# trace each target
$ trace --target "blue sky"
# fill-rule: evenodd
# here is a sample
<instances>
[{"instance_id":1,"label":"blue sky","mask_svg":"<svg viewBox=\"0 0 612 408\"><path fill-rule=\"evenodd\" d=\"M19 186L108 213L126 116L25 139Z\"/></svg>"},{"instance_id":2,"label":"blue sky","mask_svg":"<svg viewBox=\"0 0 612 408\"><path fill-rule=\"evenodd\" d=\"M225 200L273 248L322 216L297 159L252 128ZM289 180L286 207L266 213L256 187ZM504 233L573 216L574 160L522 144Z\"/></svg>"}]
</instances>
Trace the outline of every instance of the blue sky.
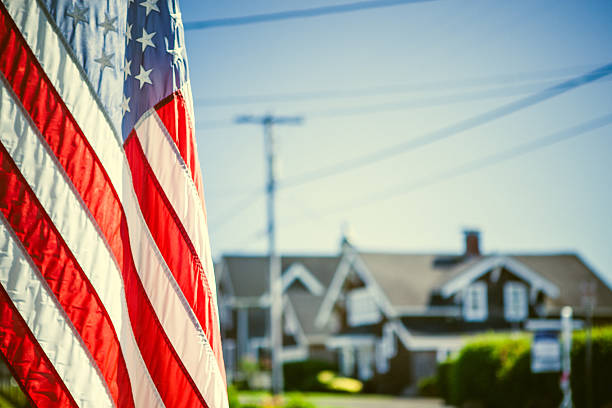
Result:
<instances>
[{"instance_id":1,"label":"blue sky","mask_svg":"<svg viewBox=\"0 0 612 408\"><path fill-rule=\"evenodd\" d=\"M265 167L261 126L231 125L234 117L241 114L304 115L302 126L276 126L280 183L308 172L406 142L480 114L612 62L612 1L480 1L440 0L321 17L188 31L186 37L195 105L199 152L204 178L213 253L237 252L264 253L267 247L265 233ZM459 252L463 248L461 230L468 226L482 231L481 248L486 252L578 252L584 260L612 283L612 124L505 161L452 177L452 169L612 113L612 75L527 108L428 145L358 169L279 191L277 200L278 234L280 252L337 253L342 226L347 224L354 243L364 249L417 252L430 251ZM338 1L209 0L181 2L185 22L342 4ZM408 186L446 171L447 177L400 194ZM319 98L295 98L305 93L318 93Z\"/></svg>"}]
</instances>

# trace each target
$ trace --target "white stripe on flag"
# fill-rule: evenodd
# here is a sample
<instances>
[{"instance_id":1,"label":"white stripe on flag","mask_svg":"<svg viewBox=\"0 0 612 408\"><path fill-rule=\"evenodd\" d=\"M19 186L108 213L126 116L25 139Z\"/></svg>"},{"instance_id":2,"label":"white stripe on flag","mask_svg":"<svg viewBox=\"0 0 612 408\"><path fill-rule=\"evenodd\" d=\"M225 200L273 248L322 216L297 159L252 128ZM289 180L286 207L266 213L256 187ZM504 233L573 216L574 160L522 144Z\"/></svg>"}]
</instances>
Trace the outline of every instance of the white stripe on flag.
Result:
<instances>
[{"instance_id":1,"label":"white stripe on flag","mask_svg":"<svg viewBox=\"0 0 612 408\"><path fill-rule=\"evenodd\" d=\"M226 407L225 396L225 386L213 352L200 325L154 243L149 231L146 226L135 196L130 200L126 200L124 204L130 233L130 242L135 263L143 285L163 328L182 362L194 381L208 405L215 407ZM131 177L127 171L125 177Z\"/></svg>"},{"instance_id":2,"label":"white stripe on flag","mask_svg":"<svg viewBox=\"0 0 612 408\"><path fill-rule=\"evenodd\" d=\"M146 113L136 125L135 130L148 162L174 210L177 214L195 248L206 275L206 279L213 297L214 309L218 311L215 278L210 250L209 237L201 201L187 168L166 128L153 108ZM218 318L215 329L220 331Z\"/></svg>"},{"instance_id":3,"label":"white stripe on flag","mask_svg":"<svg viewBox=\"0 0 612 408\"><path fill-rule=\"evenodd\" d=\"M206 237L206 226L201 201L185 164L161 120L153 108L143 115L143 117L136 126L135 130L148 162L175 212L176 212L190 239L195 248L200 260L204 259Z\"/></svg>"},{"instance_id":4,"label":"white stripe on flag","mask_svg":"<svg viewBox=\"0 0 612 408\"><path fill-rule=\"evenodd\" d=\"M48 152L44 142L37 136L38 132L31 126L4 83L0 82L0 139L68 246L99 296L111 320L117 334L131 382L135 404L150 407L163 405L138 349L130 324L121 275L113 256L91 217L81 202L63 171L56 163L54 155Z\"/></svg>"},{"instance_id":5,"label":"white stripe on flag","mask_svg":"<svg viewBox=\"0 0 612 408\"><path fill-rule=\"evenodd\" d=\"M82 344L80 338L71 325L38 271L31 263L29 256L23 250L20 244L9 231L13 230L0 212L0 251L3 255L0 259L0 282L4 287L15 307L23 318L46 355L54 366L57 372L79 406L104 407L114 406L105 382L101 377L87 350Z\"/></svg>"}]
</instances>

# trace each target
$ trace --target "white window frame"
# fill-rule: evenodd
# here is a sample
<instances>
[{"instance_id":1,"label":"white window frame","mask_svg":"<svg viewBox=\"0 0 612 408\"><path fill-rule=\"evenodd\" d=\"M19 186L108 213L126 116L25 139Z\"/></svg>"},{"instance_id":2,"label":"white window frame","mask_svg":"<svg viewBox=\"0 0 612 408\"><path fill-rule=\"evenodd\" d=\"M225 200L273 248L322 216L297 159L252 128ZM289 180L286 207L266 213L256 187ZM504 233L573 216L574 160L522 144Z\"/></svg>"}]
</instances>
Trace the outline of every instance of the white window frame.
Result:
<instances>
[{"instance_id":1,"label":"white window frame","mask_svg":"<svg viewBox=\"0 0 612 408\"><path fill-rule=\"evenodd\" d=\"M355 289L349 292L347 298L347 318L350 326L357 326L375 324L381 320L382 316L377 304L374 298L367 287Z\"/></svg>"},{"instance_id":2,"label":"white window frame","mask_svg":"<svg viewBox=\"0 0 612 408\"><path fill-rule=\"evenodd\" d=\"M463 300L463 314L464 320L474 322L485 321L488 316L488 307L487 286L485 282L481 281L477 281L471 283L465 290Z\"/></svg>"},{"instance_id":3,"label":"white window frame","mask_svg":"<svg viewBox=\"0 0 612 408\"><path fill-rule=\"evenodd\" d=\"M505 282L503 293L504 299L504 317L509 322L519 322L525 320L528 316L528 298L526 285L520 282L514 281Z\"/></svg>"}]
</instances>

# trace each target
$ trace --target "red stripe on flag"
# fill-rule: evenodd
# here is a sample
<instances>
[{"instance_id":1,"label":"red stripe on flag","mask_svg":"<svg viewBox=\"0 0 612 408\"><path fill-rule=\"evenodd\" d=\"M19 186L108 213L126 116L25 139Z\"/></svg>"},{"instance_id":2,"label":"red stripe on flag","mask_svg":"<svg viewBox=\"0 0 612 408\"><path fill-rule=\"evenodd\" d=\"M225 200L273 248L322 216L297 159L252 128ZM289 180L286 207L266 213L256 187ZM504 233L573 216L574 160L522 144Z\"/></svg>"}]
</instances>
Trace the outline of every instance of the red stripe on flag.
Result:
<instances>
[{"instance_id":1,"label":"red stripe on flag","mask_svg":"<svg viewBox=\"0 0 612 408\"><path fill-rule=\"evenodd\" d=\"M220 336L217 329L217 316L209 284L206 278L201 262L191 241L181 222L154 174L147 160L135 131L132 132L123 146L131 169L133 183L144 218L158 247L181 290L199 321L213 350L222 374L224 369Z\"/></svg>"},{"instance_id":2,"label":"red stripe on flag","mask_svg":"<svg viewBox=\"0 0 612 408\"><path fill-rule=\"evenodd\" d=\"M35 264L81 337L97 364L107 383L113 399L118 406L133 407L134 405L130 381L117 336L105 308L91 284L42 206L16 166L2 143L0 143L0 197L1 211Z\"/></svg>"},{"instance_id":3,"label":"red stripe on flag","mask_svg":"<svg viewBox=\"0 0 612 408\"><path fill-rule=\"evenodd\" d=\"M191 407L206 404L163 330L143 287L135 267L130 246L126 218L115 190L95 153L15 26L4 6L0 4L0 68L18 97L83 199L107 240L121 270L130 319L136 340L147 367L165 405L171 407Z\"/></svg>"},{"instance_id":4,"label":"red stripe on flag","mask_svg":"<svg viewBox=\"0 0 612 408\"><path fill-rule=\"evenodd\" d=\"M0 284L0 350L14 377L24 392L37 407L78 407L65 385L25 322L13 304L4 287Z\"/></svg>"},{"instance_id":5,"label":"red stripe on flag","mask_svg":"<svg viewBox=\"0 0 612 408\"><path fill-rule=\"evenodd\" d=\"M155 108L165 127L169 134L172 138L183 160L188 168L201 200L204 213L206 220L206 214L202 178L195 142L194 129L192 121L188 114L185 100L180 90L177 91L165 98L156 105Z\"/></svg>"}]
</instances>

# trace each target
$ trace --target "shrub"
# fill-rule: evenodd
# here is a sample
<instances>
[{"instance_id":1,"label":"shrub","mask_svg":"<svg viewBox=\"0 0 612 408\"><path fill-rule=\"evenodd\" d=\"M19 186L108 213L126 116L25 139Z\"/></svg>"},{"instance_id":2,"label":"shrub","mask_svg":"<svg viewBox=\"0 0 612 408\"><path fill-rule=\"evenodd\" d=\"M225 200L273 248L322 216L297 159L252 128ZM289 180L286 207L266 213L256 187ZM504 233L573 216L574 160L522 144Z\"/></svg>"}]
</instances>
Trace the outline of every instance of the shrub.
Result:
<instances>
[{"instance_id":1,"label":"shrub","mask_svg":"<svg viewBox=\"0 0 612 408\"><path fill-rule=\"evenodd\" d=\"M559 373L531 373L531 342L526 338L513 344L506 344L512 349L507 351L506 357L498 374L499 390L497 405L501 407L553 408L558 406L561 401L562 396L559 385Z\"/></svg>"},{"instance_id":2,"label":"shrub","mask_svg":"<svg viewBox=\"0 0 612 408\"><path fill-rule=\"evenodd\" d=\"M601 407L607 404L612 404L612 388L611 384L612 372L612 326L596 328L592 329L592 367L591 375L592 407ZM571 364L572 374L570 379L573 401L576 408L587 407L586 360L586 333L582 331L576 333L573 337L573 343L571 355Z\"/></svg>"},{"instance_id":3,"label":"shrub","mask_svg":"<svg viewBox=\"0 0 612 408\"><path fill-rule=\"evenodd\" d=\"M418 383L418 395L425 397L437 397L441 394L439 394L437 378L436 376L426 377L421 379Z\"/></svg>"},{"instance_id":4,"label":"shrub","mask_svg":"<svg viewBox=\"0 0 612 408\"><path fill-rule=\"evenodd\" d=\"M451 378L453 367L455 360L454 358L448 358L448 359L440 363L437 368L436 379L439 395L440 397L444 399L445 403L449 405L455 403L451 397L451 384L452 378Z\"/></svg>"},{"instance_id":5,"label":"shrub","mask_svg":"<svg viewBox=\"0 0 612 408\"><path fill-rule=\"evenodd\" d=\"M229 385L228 388L228 394L229 408L241 408L241 405L239 401L238 391L234 385Z\"/></svg>"},{"instance_id":6,"label":"shrub","mask_svg":"<svg viewBox=\"0 0 612 408\"><path fill-rule=\"evenodd\" d=\"M489 405L494 401L497 387L496 377L501 365L496 344L500 339L488 338L481 338L465 346L460 352L456 362L453 364L451 378L451 399L454 403L461 404L468 402L478 402Z\"/></svg>"},{"instance_id":7,"label":"shrub","mask_svg":"<svg viewBox=\"0 0 612 408\"><path fill-rule=\"evenodd\" d=\"M283 368L285 384L285 390L316 391L322 391L327 388L317 380L317 376L320 372L328 370L335 371L337 367L333 364L325 361L315 360L306 360L306 361L286 363Z\"/></svg>"},{"instance_id":8,"label":"shrub","mask_svg":"<svg viewBox=\"0 0 612 408\"><path fill-rule=\"evenodd\" d=\"M547 373L535 374L531 372L531 341L528 335L512 337L500 335L489 335L477 339L463 348L455 362L439 368L438 373L440 390L445 401L459 405L469 403L500 408L529 407L545 408L558 406L562 396L559 387L559 373Z\"/></svg>"}]
</instances>

